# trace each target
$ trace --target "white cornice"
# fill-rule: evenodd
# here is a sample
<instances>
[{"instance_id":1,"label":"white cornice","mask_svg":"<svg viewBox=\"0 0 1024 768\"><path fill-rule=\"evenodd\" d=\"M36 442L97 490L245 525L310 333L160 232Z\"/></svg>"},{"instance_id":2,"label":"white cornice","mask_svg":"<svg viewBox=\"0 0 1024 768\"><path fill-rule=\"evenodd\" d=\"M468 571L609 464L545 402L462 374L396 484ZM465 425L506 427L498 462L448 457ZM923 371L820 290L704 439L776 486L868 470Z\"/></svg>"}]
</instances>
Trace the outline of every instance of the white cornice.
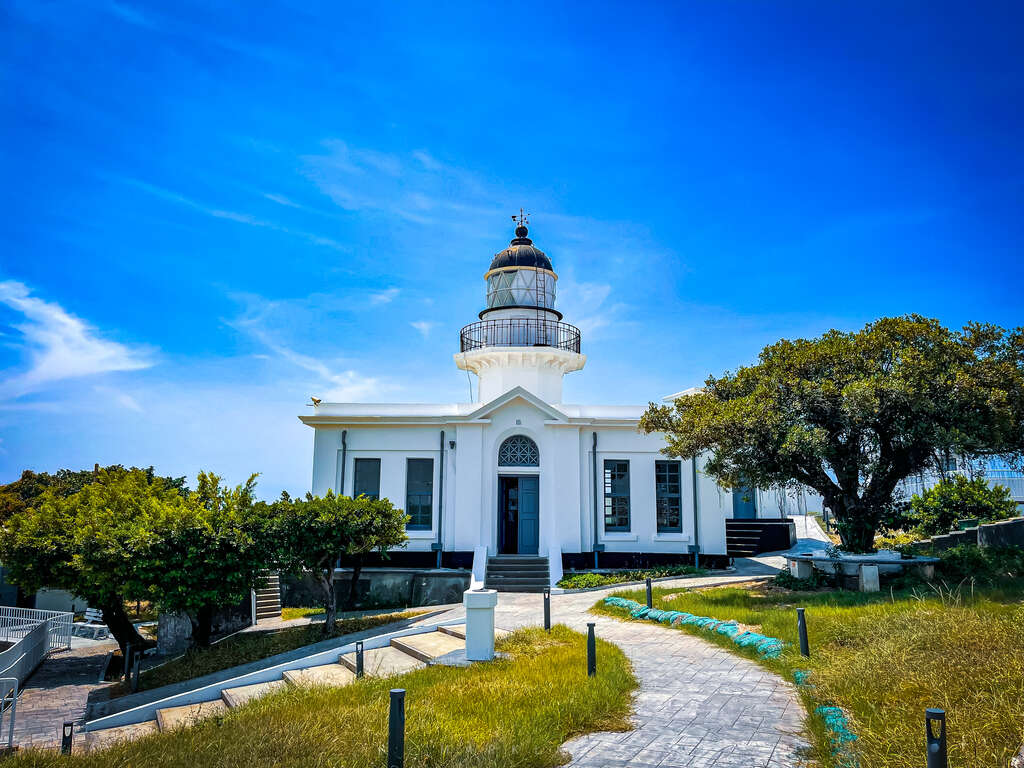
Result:
<instances>
[{"instance_id":1,"label":"white cornice","mask_svg":"<svg viewBox=\"0 0 1024 768\"><path fill-rule=\"evenodd\" d=\"M547 367L556 369L563 373L581 370L586 363L586 355L552 347L513 346L489 347L454 354L454 358L457 368L478 374L490 368L509 367Z\"/></svg>"}]
</instances>

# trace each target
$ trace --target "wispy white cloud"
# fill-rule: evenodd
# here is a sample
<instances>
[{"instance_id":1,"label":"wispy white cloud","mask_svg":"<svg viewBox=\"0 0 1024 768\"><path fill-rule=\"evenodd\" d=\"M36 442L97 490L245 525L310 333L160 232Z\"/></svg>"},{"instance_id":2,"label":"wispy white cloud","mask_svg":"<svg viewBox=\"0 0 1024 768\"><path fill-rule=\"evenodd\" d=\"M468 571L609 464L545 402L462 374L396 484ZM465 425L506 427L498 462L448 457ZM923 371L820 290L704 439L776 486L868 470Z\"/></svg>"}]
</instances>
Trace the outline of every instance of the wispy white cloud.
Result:
<instances>
[{"instance_id":1,"label":"wispy white cloud","mask_svg":"<svg viewBox=\"0 0 1024 768\"><path fill-rule=\"evenodd\" d=\"M283 195L271 193L264 193L264 197L274 202L287 207L297 208L301 208L302 206Z\"/></svg>"},{"instance_id":2,"label":"wispy white cloud","mask_svg":"<svg viewBox=\"0 0 1024 768\"><path fill-rule=\"evenodd\" d=\"M201 212L209 216L251 226L270 229L294 236L315 244L347 253L350 249L338 241L313 233L284 226L275 222L261 219L246 213L222 209L206 205L183 195L133 178L121 177L118 180L160 198Z\"/></svg>"},{"instance_id":3,"label":"wispy white cloud","mask_svg":"<svg viewBox=\"0 0 1024 768\"><path fill-rule=\"evenodd\" d=\"M131 395L114 387L104 386L95 386L94 391L98 394L107 397L116 404L125 409L139 413L143 410L138 401Z\"/></svg>"},{"instance_id":4,"label":"wispy white cloud","mask_svg":"<svg viewBox=\"0 0 1024 768\"><path fill-rule=\"evenodd\" d=\"M131 346L103 338L101 332L83 320L71 314L58 304L35 297L27 286L17 281L0 281L0 302L21 315L25 319L10 326L21 334L10 343L23 348L28 364L23 370L6 371L0 386L0 400L17 398L46 388L64 380L121 371L130 371L148 368L154 364L154 350L140 346Z\"/></svg>"},{"instance_id":5,"label":"wispy white cloud","mask_svg":"<svg viewBox=\"0 0 1024 768\"><path fill-rule=\"evenodd\" d=\"M369 300L372 305L378 305L390 303L400 294L400 289L396 287L390 287L386 289L378 292L371 293L369 296Z\"/></svg>"},{"instance_id":6,"label":"wispy white cloud","mask_svg":"<svg viewBox=\"0 0 1024 768\"><path fill-rule=\"evenodd\" d=\"M313 375L303 381L320 399L337 402L363 401L372 396L378 398L382 392L394 389L391 383L379 377L366 375L347 365L339 365L333 355L326 351L310 354L300 351L287 338L290 329L303 323L300 319L310 313L310 305L323 301L326 306L343 306L347 304L342 297L328 297L317 295L295 302L284 300L268 300L251 294L233 296L245 305L241 315L225 322L230 326L252 338L277 358ZM317 348L325 349L321 341Z\"/></svg>"},{"instance_id":7,"label":"wispy white cloud","mask_svg":"<svg viewBox=\"0 0 1024 768\"><path fill-rule=\"evenodd\" d=\"M410 322L410 326L416 330L425 338L429 337L432 328L436 326L435 322L423 320Z\"/></svg>"}]
</instances>

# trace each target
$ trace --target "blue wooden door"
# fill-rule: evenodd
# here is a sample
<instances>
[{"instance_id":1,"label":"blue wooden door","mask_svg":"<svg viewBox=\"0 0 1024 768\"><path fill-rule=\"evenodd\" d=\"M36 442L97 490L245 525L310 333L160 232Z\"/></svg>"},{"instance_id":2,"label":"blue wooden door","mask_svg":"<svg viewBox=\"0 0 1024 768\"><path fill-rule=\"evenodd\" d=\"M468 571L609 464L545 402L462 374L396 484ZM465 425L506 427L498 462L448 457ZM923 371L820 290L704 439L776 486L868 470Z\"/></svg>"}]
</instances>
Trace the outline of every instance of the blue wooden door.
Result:
<instances>
[{"instance_id":1,"label":"blue wooden door","mask_svg":"<svg viewBox=\"0 0 1024 768\"><path fill-rule=\"evenodd\" d=\"M757 516L755 488L747 486L734 488L733 493L733 519L756 519Z\"/></svg>"},{"instance_id":2,"label":"blue wooden door","mask_svg":"<svg viewBox=\"0 0 1024 768\"><path fill-rule=\"evenodd\" d=\"M520 477L518 481L519 500L518 539L518 554L537 554L539 546L539 482L537 477Z\"/></svg>"}]
</instances>

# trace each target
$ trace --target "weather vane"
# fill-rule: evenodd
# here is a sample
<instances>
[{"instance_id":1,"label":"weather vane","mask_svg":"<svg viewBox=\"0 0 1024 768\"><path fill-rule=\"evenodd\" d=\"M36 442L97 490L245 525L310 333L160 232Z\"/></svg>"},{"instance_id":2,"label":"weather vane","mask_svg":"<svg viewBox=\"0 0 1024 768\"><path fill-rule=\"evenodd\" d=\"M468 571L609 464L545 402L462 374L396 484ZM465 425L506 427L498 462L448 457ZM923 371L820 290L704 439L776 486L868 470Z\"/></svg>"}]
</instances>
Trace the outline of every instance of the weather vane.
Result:
<instances>
[{"instance_id":1,"label":"weather vane","mask_svg":"<svg viewBox=\"0 0 1024 768\"><path fill-rule=\"evenodd\" d=\"M511 217L513 221L517 222L521 226L526 226L529 222L527 217L531 214L525 213L524 214L524 210L521 206L520 213L518 217L514 215Z\"/></svg>"}]
</instances>

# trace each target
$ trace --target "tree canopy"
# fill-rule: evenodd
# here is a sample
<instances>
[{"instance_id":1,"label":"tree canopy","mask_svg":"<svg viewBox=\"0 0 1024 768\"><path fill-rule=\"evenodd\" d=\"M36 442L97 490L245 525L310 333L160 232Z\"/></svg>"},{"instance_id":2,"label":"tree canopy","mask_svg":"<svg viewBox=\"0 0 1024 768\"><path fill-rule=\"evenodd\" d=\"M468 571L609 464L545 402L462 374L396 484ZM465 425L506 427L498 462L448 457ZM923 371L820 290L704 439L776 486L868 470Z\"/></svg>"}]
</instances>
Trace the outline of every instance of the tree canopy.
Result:
<instances>
[{"instance_id":1,"label":"tree canopy","mask_svg":"<svg viewBox=\"0 0 1024 768\"><path fill-rule=\"evenodd\" d=\"M138 647L147 644L131 624L124 609L125 600L148 599L150 585L140 555L153 545L158 531L183 501L179 487L143 470L98 470L91 482L69 495L63 495L60 488L48 488L29 507L16 512L7 520L0 538L0 559L8 570L10 581L31 592L44 587L67 590L103 611L104 620L122 648L129 642Z\"/></svg>"},{"instance_id":2,"label":"tree canopy","mask_svg":"<svg viewBox=\"0 0 1024 768\"><path fill-rule=\"evenodd\" d=\"M157 521L158 527L144 550L136 554L141 580L149 584L148 594L163 610L188 614L192 624L194 642L203 647L210 642L213 616L216 609L240 603L259 582L261 571L272 565L276 553L267 530L266 505L254 503L256 475L252 475L245 484L232 488L223 485L220 476L200 471L196 490Z\"/></svg>"},{"instance_id":3,"label":"tree canopy","mask_svg":"<svg viewBox=\"0 0 1024 768\"><path fill-rule=\"evenodd\" d=\"M335 566L340 555L353 556L355 564L349 598L350 603L358 580L361 556L374 552L384 555L390 548L402 545L406 540L405 524L409 518L402 510L394 507L388 499L373 499L363 496L354 499L328 492L323 498L307 494L305 498L294 500L285 495L273 505L273 527L280 549L280 559L284 570L311 573L321 585L326 616L325 634L334 634L337 600L335 585Z\"/></svg>"},{"instance_id":4,"label":"tree canopy","mask_svg":"<svg viewBox=\"0 0 1024 768\"><path fill-rule=\"evenodd\" d=\"M875 529L891 510L899 481L953 455L972 457L990 455L1021 457L1024 440L1024 327L1009 331L992 325L972 324L953 332L932 319L910 315L880 319L855 332L830 331L815 339L782 340L762 350L757 364L708 378L702 391L677 399L672 406L651 404L641 420L641 430L666 434L668 455L687 457L708 453L706 471L727 487L805 485L817 491L836 518L843 544L857 551L871 550Z\"/></svg>"}]
</instances>

